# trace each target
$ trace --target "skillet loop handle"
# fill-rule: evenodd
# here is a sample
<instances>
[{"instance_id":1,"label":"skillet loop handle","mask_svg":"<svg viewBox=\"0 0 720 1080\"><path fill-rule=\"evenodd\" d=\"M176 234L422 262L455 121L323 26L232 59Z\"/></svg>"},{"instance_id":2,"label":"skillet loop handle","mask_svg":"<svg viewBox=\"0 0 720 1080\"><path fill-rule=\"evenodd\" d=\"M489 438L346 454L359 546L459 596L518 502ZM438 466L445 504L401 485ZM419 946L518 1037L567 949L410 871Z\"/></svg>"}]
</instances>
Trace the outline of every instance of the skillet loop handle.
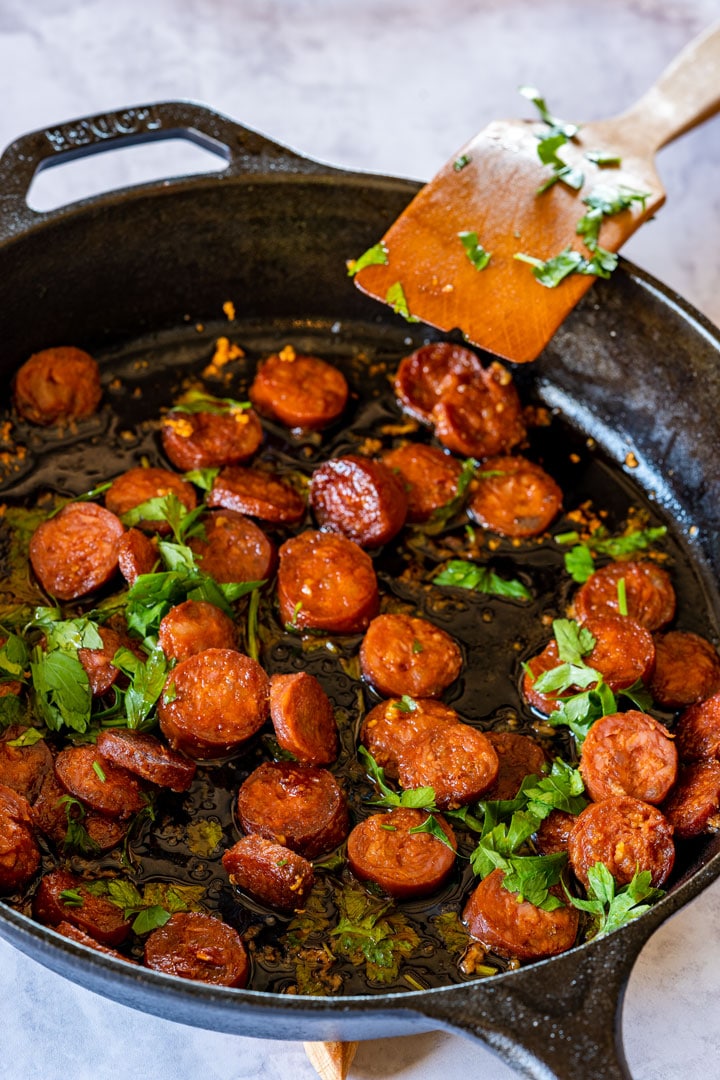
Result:
<instances>
[{"instance_id":1,"label":"skillet loop handle","mask_svg":"<svg viewBox=\"0 0 720 1080\"><path fill-rule=\"evenodd\" d=\"M171 101L133 107L78 119L22 136L8 147L0 159L0 239L16 234L53 215L32 211L27 204L28 191L36 173L64 162L112 149L174 138L183 138L216 154L228 161L228 168L216 176L219 180L229 175L272 172L330 174L336 171L304 157L204 106L191 102Z\"/></svg>"}]
</instances>

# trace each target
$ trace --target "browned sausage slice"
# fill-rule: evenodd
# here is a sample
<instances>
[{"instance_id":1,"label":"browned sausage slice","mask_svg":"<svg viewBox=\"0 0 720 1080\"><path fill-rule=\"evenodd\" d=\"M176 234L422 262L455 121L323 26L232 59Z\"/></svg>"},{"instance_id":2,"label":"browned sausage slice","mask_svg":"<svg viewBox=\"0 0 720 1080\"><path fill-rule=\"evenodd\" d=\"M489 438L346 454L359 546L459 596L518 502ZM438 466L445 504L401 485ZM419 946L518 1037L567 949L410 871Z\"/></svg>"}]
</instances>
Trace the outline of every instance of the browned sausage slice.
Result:
<instances>
[{"instance_id":1,"label":"browned sausage slice","mask_svg":"<svg viewBox=\"0 0 720 1080\"><path fill-rule=\"evenodd\" d=\"M658 808L629 796L614 796L600 802L592 803L581 812L569 837L568 850L570 864L575 874L584 885L588 886L588 872L598 861L603 862L619 885L628 884L638 870L650 872L653 887L661 886L667 879L673 867L675 856L672 826Z\"/></svg>"},{"instance_id":2,"label":"browned sausage slice","mask_svg":"<svg viewBox=\"0 0 720 1080\"><path fill-rule=\"evenodd\" d=\"M329 852L345 839L348 831L348 815L346 799L332 774L325 769L285 762L264 762L241 785L237 803L238 817L244 832L258 834L290 848L308 859L313 859Z\"/></svg>"},{"instance_id":3,"label":"browned sausage slice","mask_svg":"<svg viewBox=\"0 0 720 1080\"><path fill-rule=\"evenodd\" d=\"M443 809L454 809L478 800L491 787L499 772L499 761L495 750L485 735L466 723L440 725L422 734L398 756L398 779L403 788L430 786L434 789L436 804Z\"/></svg>"},{"instance_id":4,"label":"browned sausage slice","mask_svg":"<svg viewBox=\"0 0 720 1080\"><path fill-rule=\"evenodd\" d=\"M371 559L358 545L342 536L309 530L285 542L280 549L280 564L278 573L277 592L282 622L301 629L310 628L339 633L354 633L364 630L379 609L379 596L376 575Z\"/></svg>"},{"instance_id":5,"label":"browned sausage slice","mask_svg":"<svg viewBox=\"0 0 720 1080\"><path fill-rule=\"evenodd\" d=\"M283 749L293 754L299 762L312 765L328 765L337 758L339 747L337 724L332 703L316 678L309 673L301 672L296 674L274 675L270 681L270 713L278 742Z\"/></svg>"},{"instance_id":6,"label":"browned sausage slice","mask_svg":"<svg viewBox=\"0 0 720 1080\"><path fill-rule=\"evenodd\" d=\"M662 707L670 709L682 708L708 698L720 689L720 657L714 646L704 638L693 633L681 631L672 631L655 637L656 663L650 687L654 700Z\"/></svg>"},{"instance_id":7,"label":"browned sausage slice","mask_svg":"<svg viewBox=\"0 0 720 1080\"><path fill-rule=\"evenodd\" d=\"M117 947L127 938L131 928L131 922L124 918L122 909L103 896L97 896L88 890L82 878L65 870L55 870L43 876L33 902L33 913L38 920L46 925L57 926L66 921L80 929L102 944Z\"/></svg>"},{"instance_id":8,"label":"browned sausage slice","mask_svg":"<svg viewBox=\"0 0 720 1080\"><path fill-rule=\"evenodd\" d=\"M252 409L229 408L227 412L215 413L199 411L194 413L187 413L180 410L172 410L162 419L161 434L164 451L174 466L183 472L205 468L236 464L247 461L256 453L262 442L263 434L259 419Z\"/></svg>"},{"instance_id":9,"label":"browned sausage slice","mask_svg":"<svg viewBox=\"0 0 720 1080\"><path fill-rule=\"evenodd\" d=\"M249 391L250 398L260 413L278 420L289 427L307 430L321 430L338 418L344 409L348 395L347 381L339 370L315 356L297 354L290 348L266 359L260 366Z\"/></svg>"},{"instance_id":10,"label":"browned sausage slice","mask_svg":"<svg viewBox=\"0 0 720 1080\"><path fill-rule=\"evenodd\" d=\"M45 591L61 600L73 600L99 589L110 581L118 569L118 543L125 530L117 515L91 502L68 503L56 516L42 523L33 534L29 549L30 560L34 571Z\"/></svg>"},{"instance_id":11,"label":"browned sausage slice","mask_svg":"<svg viewBox=\"0 0 720 1080\"><path fill-rule=\"evenodd\" d=\"M463 347L442 342L422 347L404 358L399 365L394 384L395 392L404 409L423 423L431 424L433 409L442 396L461 383L466 383L482 377L482 365L476 354Z\"/></svg>"},{"instance_id":12,"label":"browned sausage slice","mask_svg":"<svg viewBox=\"0 0 720 1080\"><path fill-rule=\"evenodd\" d=\"M64 920L53 928L65 937L84 945L106 955L125 961L127 963L135 964L137 962L120 953L116 950L103 945L78 927Z\"/></svg>"},{"instance_id":13,"label":"browned sausage slice","mask_svg":"<svg viewBox=\"0 0 720 1080\"><path fill-rule=\"evenodd\" d=\"M458 484L462 471L460 463L450 455L436 447L418 443L408 443L383 454L383 462L393 471L399 474L404 484L408 501L407 522L419 523L428 521L434 513L458 495Z\"/></svg>"},{"instance_id":14,"label":"browned sausage slice","mask_svg":"<svg viewBox=\"0 0 720 1080\"><path fill-rule=\"evenodd\" d=\"M309 503L318 522L324 529L342 534L363 547L375 547L386 543L398 533L405 522L407 511L407 497L404 486L396 474L384 463L362 457L350 455L328 461L313 472L309 492Z\"/></svg>"},{"instance_id":15,"label":"browned sausage slice","mask_svg":"<svg viewBox=\"0 0 720 1080\"><path fill-rule=\"evenodd\" d=\"M399 899L425 897L435 892L446 882L453 870L457 845L453 830L442 817L435 818L450 842L452 849L430 833L414 833L409 830L424 825L429 815L419 810L400 807L388 813L374 814L360 822L351 832L348 839L347 852L349 867L358 879L376 883L389 895Z\"/></svg>"},{"instance_id":16,"label":"browned sausage slice","mask_svg":"<svg viewBox=\"0 0 720 1080\"><path fill-rule=\"evenodd\" d=\"M450 635L425 619L403 615L384 614L378 616L370 623L360 649L360 662L363 676L382 697L436 698L459 676L462 666L462 654L458 645Z\"/></svg>"},{"instance_id":17,"label":"browned sausage slice","mask_svg":"<svg viewBox=\"0 0 720 1080\"><path fill-rule=\"evenodd\" d=\"M130 730L108 729L98 733L97 748L104 760L117 767L125 769L141 778L159 786L178 792L183 792L188 790L195 776L196 766L194 762L171 750L152 735Z\"/></svg>"},{"instance_id":18,"label":"browned sausage slice","mask_svg":"<svg viewBox=\"0 0 720 1080\"><path fill-rule=\"evenodd\" d=\"M180 912L173 914L166 924L150 933L145 943L144 958L146 966L163 973L219 986L245 987L249 973L249 962L245 946L236 930L216 918L200 912Z\"/></svg>"},{"instance_id":19,"label":"browned sausage slice","mask_svg":"<svg viewBox=\"0 0 720 1080\"><path fill-rule=\"evenodd\" d=\"M211 576L219 583L226 583L267 580L274 573L277 557L275 546L255 523L232 510L219 510L208 514L203 521L206 535L205 539L192 538L188 544L198 558L201 570Z\"/></svg>"},{"instance_id":20,"label":"browned sausage slice","mask_svg":"<svg viewBox=\"0 0 720 1080\"><path fill-rule=\"evenodd\" d=\"M311 863L295 852L284 846L256 834L251 834L243 837L222 856L222 863L229 876L230 882L265 904L283 911L293 911L303 908L314 883L314 872Z\"/></svg>"},{"instance_id":21,"label":"browned sausage slice","mask_svg":"<svg viewBox=\"0 0 720 1080\"><path fill-rule=\"evenodd\" d=\"M26 798L11 788L0 784L0 892L9 893L21 888L31 880L40 866L40 851L34 836L32 809Z\"/></svg>"},{"instance_id":22,"label":"browned sausage slice","mask_svg":"<svg viewBox=\"0 0 720 1080\"><path fill-rule=\"evenodd\" d=\"M3 731L0 741L0 784L12 789L33 803L39 793L45 777L53 771L53 758L47 743L42 739L25 746L14 746L9 744L19 739L29 729L21 725L13 725Z\"/></svg>"},{"instance_id":23,"label":"browned sausage slice","mask_svg":"<svg viewBox=\"0 0 720 1080\"><path fill-rule=\"evenodd\" d=\"M119 540L117 548L118 565L120 572L130 586L142 575L151 573L158 561L158 551L151 539L135 527L129 529Z\"/></svg>"},{"instance_id":24,"label":"browned sausage slice","mask_svg":"<svg viewBox=\"0 0 720 1080\"><path fill-rule=\"evenodd\" d=\"M535 846L540 855L549 855L567 851L569 837L577 821L577 817L571 813L555 809L542 821L534 837Z\"/></svg>"},{"instance_id":25,"label":"browned sausage slice","mask_svg":"<svg viewBox=\"0 0 720 1080\"><path fill-rule=\"evenodd\" d=\"M539 960L560 954L574 946L579 924L579 911L569 905L546 911L521 898L503 887L504 871L496 868L473 891L463 912L463 918L471 935L497 955L526 961Z\"/></svg>"},{"instance_id":26,"label":"browned sausage slice","mask_svg":"<svg viewBox=\"0 0 720 1080\"><path fill-rule=\"evenodd\" d=\"M677 783L661 807L662 811L674 829L676 838L689 839L711 829L716 830L720 821L717 814L720 809L720 762L712 760L688 764L681 768Z\"/></svg>"},{"instance_id":27,"label":"browned sausage slice","mask_svg":"<svg viewBox=\"0 0 720 1080\"><path fill-rule=\"evenodd\" d=\"M78 653L78 658L88 677L92 696L99 697L108 692L120 673L118 668L112 664L112 660L119 648L128 644L127 638L123 638L118 632L108 626L98 626L97 631L103 643L102 648L79 648Z\"/></svg>"},{"instance_id":28,"label":"browned sausage slice","mask_svg":"<svg viewBox=\"0 0 720 1080\"><path fill-rule=\"evenodd\" d=\"M408 748L424 733L446 723L459 723L459 717L452 708L433 699L406 701L393 699L377 704L366 716L361 729L360 740L379 766L383 768L387 777L395 780L398 775L398 762Z\"/></svg>"},{"instance_id":29,"label":"browned sausage slice","mask_svg":"<svg viewBox=\"0 0 720 1080\"><path fill-rule=\"evenodd\" d=\"M237 645L237 637L235 625L226 614L214 605L204 601L188 600L173 607L161 620L158 632L158 643L168 659L182 661L195 654L210 648L235 649Z\"/></svg>"},{"instance_id":30,"label":"browned sausage slice","mask_svg":"<svg viewBox=\"0 0 720 1080\"><path fill-rule=\"evenodd\" d=\"M232 466L222 470L215 480L212 489L207 497L207 505L211 507L221 507L277 524L294 524L303 519L305 512L305 502L302 496L286 481L265 471L237 466Z\"/></svg>"},{"instance_id":31,"label":"browned sausage slice","mask_svg":"<svg viewBox=\"0 0 720 1080\"><path fill-rule=\"evenodd\" d=\"M436 436L443 445L457 453L478 458L488 458L507 453L525 438L526 430L520 401L509 372L496 361L487 368L483 368L480 375L471 382L458 384L442 396L433 408L432 415Z\"/></svg>"},{"instance_id":32,"label":"browned sausage slice","mask_svg":"<svg viewBox=\"0 0 720 1080\"><path fill-rule=\"evenodd\" d=\"M217 760L228 759L241 751L249 739L259 731L268 716L269 683L266 674L255 660L236 651L225 649L209 649L181 661L169 674L157 709L160 726L171 747L197 760Z\"/></svg>"},{"instance_id":33,"label":"browned sausage slice","mask_svg":"<svg viewBox=\"0 0 720 1080\"><path fill-rule=\"evenodd\" d=\"M484 462L476 477L473 494L469 503L470 514L478 524L506 537L523 538L537 536L546 530L562 508L562 490L541 466L520 456L492 457Z\"/></svg>"},{"instance_id":34,"label":"browned sausage slice","mask_svg":"<svg viewBox=\"0 0 720 1080\"><path fill-rule=\"evenodd\" d=\"M720 691L706 700L690 706L681 715L675 730L679 755L682 761L696 761L708 759L720 759Z\"/></svg>"},{"instance_id":35,"label":"browned sausage slice","mask_svg":"<svg viewBox=\"0 0 720 1080\"><path fill-rule=\"evenodd\" d=\"M619 614L618 584L624 579L627 604L627 614L649 630L655 631L671 621L675 613L676 598L669 574L662 568L651 562L613 562L594 572L580 588L574 598L575 618L582 623L597 615Z\"/></svg>"},{"instance_id":36,"label":"browned sausage slice","mask_svg":"<svg viewBox=\"0 0 720 1080\"><path fill-rule=\"evenodd\" d=\"M545 752L539 744L529 736L511 732L490 732L484 733L495 750L499 760L499 770L495 781L483 796L484 800L509 800L515 798L526 776L535 775L540 778L544 775L547 763Z\"/></svg>"},{"instance_id":37,"label":"browned sausage slice","mask_svg":"<svg viewBox=\"0 0 720 1080\"><path fill-rule=\"evenodd\" d=\"M664 800L677 778L678 758L674 743L667 729L652 717L637 710L606 715L593 724L583 744L580 769L588 793L595 803L613 796L628 795L656 806Z\"/></svg>"},{"instance_id":38,"label":"browned sausage slice","mask_svg":"<svg viewBox=\"0 0 720 1080\"><path fill-rule=\"evenodd\" d=\"M87 353L73 346L62 346L44 350L33 355L18 370L14 383L14 398L16 407L21 416L35 424L45 425L85 418L94 413L101 399L100 377L98 363Z\"/></svg>"},{"instance_id":39,"label":"browned sausage slice","mask_svg":"<svg viewBox=\"0 0 720 1080\"><path fill-rule=\"evenodd\" d=\"M118 768L105 761L97 748L92 745L68 746L59 753L55 761L55 770L58 780L71 794L91 808L110 817L125 818L141 810L145 804L140 786L135 776L126 770Z\"/></svg>"},{"instance_id":40,"label":"browned sausage slice","mask_svg":"<svg viewBox=\"0 0 720 1080\"><path fill-rule=\"evenodd\" d=\"M166 469L154 467L138 467L127 471L114 480L105 495L106 508L120 517L149 500L174 494L189 512L196 508L197 500L194 487L176 474ZM144 520L136 524L143 529L163 535L169 534L172 528L165 520Z\"/></svg>"},{"instance_id":41,"label":"browned sausage slice","mask_svg":"<svg viewBox=\"0 0 720 1080\"><path fill-rule=\"evenodd\" d=\"M39 794L33 806L33 814L36 827L59 848L72 847L68 842L69 819L85 832L98 853L109 851L123 840L127 832L127 823L122 820L111 818L90 809L85 810L75 801L68 804L65 800L73 797L52 772L45 777Z\"/></svg>"}]
</instances>

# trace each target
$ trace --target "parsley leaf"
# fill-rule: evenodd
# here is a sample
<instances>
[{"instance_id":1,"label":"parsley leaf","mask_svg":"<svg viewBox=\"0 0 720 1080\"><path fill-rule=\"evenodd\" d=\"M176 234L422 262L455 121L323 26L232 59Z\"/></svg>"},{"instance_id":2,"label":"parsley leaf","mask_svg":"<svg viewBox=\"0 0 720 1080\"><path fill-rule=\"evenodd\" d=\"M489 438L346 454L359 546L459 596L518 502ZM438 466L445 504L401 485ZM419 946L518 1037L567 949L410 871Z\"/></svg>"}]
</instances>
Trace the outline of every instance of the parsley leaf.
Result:
<instances>
[{"instance_id":1,"label":"parsley leaf","mask_svg":"<svg viewBox=\"0 0 720 1080\"><path fill-rule=\"evenodd\" d=\"M531 600L532 595L525 585L518 580L506 580L501 578L490 568L462 560L450 560L443 569L432 579L435 585L456 587L487 594L521 600Z\"/></svg>"},{"instance_id":2,"label":"parsley leaf","mask_svg":"<svg viewBox=\"0 0 720 1080\"><path fill-rule=\"evenodd\" d=\"M550 288L556 287L569 275L580 271L583 266L587 265L587 261L581 253L568 246L558 254L544 261L538 258L522 253L515 253L514 259L527 263L533 267L533 274L541 285Z\"/></svg>"},{"instance_id":3,"label":"parsley leaf","mask_svg":"<svg viewBox=\"0 0 720 1080\"><path fill-rule=\"evenodd\" d=\"M57 731L66 726L80 733L87 731L90 720L92 697L87 673L77 657L58 649L48 652L36 647L30 665L35 705L39 717L50 730Z\"/></svg>"},{"instance_id":4,"label":"parsley leaf","mask_svg":"<svg viewBox=\"0 0 720 1080\"><path fill-rule=\"evenodd\" d=\"M587 890L588 899L584 900L572 896L566 891L569 901L577 908L593 916L593 929L588 933L587 938L602 937L639 917L650 909L651 904L665 895L663 890L655 888L651 885L651 872L638 870L628 884L618 888L612 875L603 862L597 862L588 871L589 884Z\"/></svg>"},{"instance_id":5,"label":"parsley leaf","mask_svg":"<svg viewBox=\"0 0 720 1080\"><path fill-rule=\"evenodd\" d=\"M121 517L122 523L129 527L136 526L144 521L164 521L170 525L176 544L182 544L186 537L199 534L200 529L195 527L199 517L204 513L206 507L202 504L189 511L177 496L172 492L165 495L154 497L132 508Z\"/></svg>"},{"instance_id":6,"label":"parsley leaf","mask_svg":"<svg viewBox=\"0 0 720 1080\"><path fill-rule=\"evenodd\" d=\"M168 664L164 653L157 645L144 662L125 646L118 649L113 657L113 664L131 680L128 689L121 690L128 728L137 730L141 730L146 727L145 723L162 692L166 680Z\"/></svg>"},{"instance_id":7,"label":"parsley leaf","mask_svg":"<svg viewBox=\"0 0 720 1080\"><path fill-rule=\"evenodd\" d=\"M458 477L455 495L444 504L433 511L427 522L417 525L419 530L429 535L435 535L443 531L448 525L464 507L469 490L470 484L476 474L477 462L472 458L468 458L463 461L461 472Z\"/></svg>"},{"instance_id":8,"label":"parsley leaf","mask_svg":"<svg viewBox=\"0 0 720 1080\"><path fill-rule=\"evenodd\" d=\"M212 489L214 482L220 471L220 467L205 467L191 470L183 474L183 479L195 485L205 491L209 491Z\"/></svg>"},{"instance_id":9,"label":"parsley leaf","mask_svg":"<svg viewBox=\"0 0 720 1080\"><path fill-rule=\"evenodd\" d=\"M388 261L388 253L382 241L367 250L356 260L351 260L347 265L347 270L348 276L354 276L365 267L371 265L386 265Z\"/></svg>"},{"instance_id":10,"label":"parsley leaf","mask_svg":"<svg viewBox=\"0 0 720 1080\"><path fill-rule=\"evenodd\" d=\"M390 983L396 980L401 962L415 951L420 944L420 939L416 932L399 912L393 911L393 902L372 897L363 889L347 886L336 893L335 899L340 916L337 926L330 932L330 947L333 953L349 960L357 967L365 967L368 978L376 982Z\"/></svg>"},{"instance_id":11,"label":"parsley leaf","mask_svg":"<svg viewBox=\"0 0 720 1080\"><path fill-rule=\"evenodd\" d=\"M435 793L433 787L423 787L405 790L400 793L393 790L386 782L384 769L380 767L365 747L358 747L358 757L365 764L369 778L378 786L382 797L372 800L372 805L393 808L402 806L431 811L438 811L435 802Z\"/></svg>"},{"instance_id":12,"label":"parsley leaf","mask_svg":"<svg viewBox=\"0 0 720 1080\"><path fill-rule=\"evenodd\" d=\"M403 288L401 282L395 282L388 290L386 294L386 301L392 308L395 313L401 315L409 322L413 323L420 322L416 316L411 315L409 309Z\"/></svg>"},{"instance_id":13,"label":"parsley leaf","mask_svg":"<svg viewBox=\"0 0 720 1080\"><path fill-rule=\"evenodd\" d=\"M595 570L594 556L606 556L614 560L647 549L666 535L668 529L664 526L641 529L634 528L617 536L608 536L606 531L601 527L584 542L580 542L579 534L575 532L560 534L555 537L556 542L562 545L569 544L573 545L564 557L566 569L575 582L584 583Z\"/></svg>"},{"instance_id":14,"label":"parsley leaf","mask_svg":"<svg viewBox=\"0 0 720 1080\"><path fill-rule=\"evenodd\" d=\"M63 840L63 848L72 849L83 855L90 856L98 854L100 850L100 846L90 835L82 823L87 811L82 803L71 795L64 795L58 801L58 806L64 806L67 824L66 834Z\"/></svg>"},{"instance_id":15,"label":"parsley leaf","mask_svg":"<svg viewBox=\"0 0 720 1080\"><path fill-rule=\"evenodd\" d=\"M458 235L467 256L472 265L477 271L481 271L486 268L491 258L491 253L487 252L481 243L479 243L477 232L473 231L460 231Z\"/></svg>"},{"instance_id":16,"label":"parsley leaf","mask_svg":"<svg viewBox=\"0 0 720 1080\"><path fill-rule=\"evenodd\" d=\"M197 389L190 389L182 395L173 406L171 413L184 413L191 414L200 412L215 414L223 414L243 412L251 408L251 402L241 402L231 398L219 398Z\"/></svg>"}]
</instances>

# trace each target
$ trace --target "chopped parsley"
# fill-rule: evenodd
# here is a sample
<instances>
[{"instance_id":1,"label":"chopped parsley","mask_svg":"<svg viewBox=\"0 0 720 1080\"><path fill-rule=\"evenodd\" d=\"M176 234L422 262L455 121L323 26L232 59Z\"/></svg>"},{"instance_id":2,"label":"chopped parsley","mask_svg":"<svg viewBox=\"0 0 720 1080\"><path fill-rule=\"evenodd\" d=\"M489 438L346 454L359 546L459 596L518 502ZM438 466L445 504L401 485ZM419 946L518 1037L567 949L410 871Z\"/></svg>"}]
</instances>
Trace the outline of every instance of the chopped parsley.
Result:
<instances>
[{"instance_id":1,"label":"chopped parsley","mask_svg":"<svg viewBox=\"0 0 720 1080\"><path fill-rule=\"evenodd\" d=\"M411 315L401 282L395 282L388 290L386 294L386 301L392 308L395 313L404 317L408 322L415 323L420 320L415 316Z\"/></svg>"},{"instance_id":2,"label":"chopped parsley","mask_svg":"<svg viewBox=\"0 0 720 1080\"><path fill-rule=\"evenodd\" d=\"M388 253L382 241L367 250L356 260L352 260L347 263L347 275L353 277L360 271L366 267L372 265L386 265L388 262Z\"/></svg>"},{"instance_id":3,"label":"chopped parsley","mask_svg":"<svg viewBox=\"0 0 720 1080\"><path fill-rule=\"evenodd\" d=\"M461 471L458 477L455 495L445 503L433 511L427 522L417 526L421 531L429 535L434 535L443 531L456 517L464 507L468 497L470 485L476 474L478 463L474 458L468 458L463 461Z\"/></svg>"},{"instance_id":4,"label":"chopped parsley","mask_svg":"<svg viewBox=\"0 0 720 1080\"><path fill-rule=\"evenodd\" d=\"M604 936L634 920L649 910L651 904L664 896L664 891L651 885L651 871L637 871L629 883L618 888L614 878L604 863L598 862L588 870L587 900L578 899L567 892L568 899L573 906L591 915L593 924L587 935L588 939Z\"/></svg>"},{"instance_id":5,"label":"chopped parsley","mask_svg":"<svg viewBox=\"0 0 720 1080\"><path fill-rule=\"evenodd\" d=\"M471 157L466 154L462 154L454 161L453 165L453 169L458 172L465 168L471 161Z\"/></svg>"},{"instance_id":6,"label":"chopped parsley","mask_svg":"<svg viewBox=\"0 0 720 1080\"><path fill-rule=\"evenodd\" d=\"M486 268L491 258L491 253L487 252L483 245L479 242L477 232L471 231L461 231L458 235L468 259L477 271L481 271Z\"/></svg>"},{"instance_id":7,"label":"chopped parsley","mask_svg":"<svg viewBox=\"0 0 720 1080\"><path fill-rule=\"evenodd\" d=\"M463 560L449 560L443 570L434 576L433 581L435 585L461 588L476 592L519 600L530 600L532 595L528 588L518 579L505 580L490 568Z\"/></svg>"},{"instance_id":8,"label":"chopped parsley","mask_svg":"<svg viewBox=\"0 0 720 1080\"><path fill-rule=\"evenodd\" d=\"M178 413L194 414L200 412L221 415L246 411L252 407L249 401L241 402L231 398L219 398L197 389L192 389L185 392L172 407L171 414Z\"/></svg>"},{"instance_id":9,"label":"chopped parsley","mask_svg":"<svg viewBox=\"0 0 720 1080\"><path fill-rule=\"evenodd\" d=\"M429 786L403 790L399 793L393 790L386 782L384 769L379 766L365 747L361 746L358 749L358 757L366 766L368 774L381 792L381 797L371 800L372 805L391 809L402 807L421 810L428 814L428 818L418 826L408 829L409 834L426 832L434 836L454 852L455 850L447 835L433 815L439 813L434 789Z\"/></svg>"},{"instance_id":10,"label":"chopped parsley","mask_svg":"<svg viewBox=\"0 0 720 1080\"><path fill-rule=\"evenodd\" d=\"M594 556L604 556L616 560L646 549L665 537L667 530L665 526L642 529L632 529L618 536L608 536L607 532L602 526L583 542L577 532L558 534L555 538L556 543L563 545L572 545L564 556L566 569L575 582L584 583L595 570Z\"/></svg>"}]
</instances>

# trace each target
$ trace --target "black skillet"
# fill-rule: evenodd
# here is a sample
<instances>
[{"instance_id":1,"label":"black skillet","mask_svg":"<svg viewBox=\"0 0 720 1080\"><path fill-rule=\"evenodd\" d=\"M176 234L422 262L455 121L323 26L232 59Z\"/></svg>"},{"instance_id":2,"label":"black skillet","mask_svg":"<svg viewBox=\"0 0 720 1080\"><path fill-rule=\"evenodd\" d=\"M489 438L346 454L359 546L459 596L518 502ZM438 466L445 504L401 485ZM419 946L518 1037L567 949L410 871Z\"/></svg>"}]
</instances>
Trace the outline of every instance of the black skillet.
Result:
<instances>
[{"instance_id":1,"label":"black skillet","mask_svg":"<svg viewBox=\"0 0 720 1080\"><path fill-rule=\"evenodd\" d=\"M418 189L416 184L397 179L348 173L309 161L202 107L185 103L165 103L88 118L19 138L0 159L0 279L3 291L2 375L7 387L12 371L32 352L54 343L78 343L110 361L135 341L147 352L173 334L188 336L188 324L214 322L225 299L233 298L239 322L268 327L268 335L356 335L389 353L432 337L363 297L344 275L344 261L373 244ZM720 838L710 837L693 848L670 893L646 915L610 937L583 945L552 960L486 979L420 992L314 998L214 988L137 969L72 943L4 905L0 905L0 934L28 955L61 974L123 1004L190 1025L259 1037L348 1041L443 1028L480 1038L521 1073L534 1078L613 1080L628 1076L620 1039L621 1001L634 960L654 930L720 874ZM707 322L651 278L624 263L609 283L599 282L523 378L529 391L563 416L568 427L591 438L619 469L631 473L692 563L716 637L720 567L720 336ZM25 200L32 178L42 168L106 148L180 136L217 152L229 162L226 172L161 182L113 193L41 215L30 210ZM32 489L29 465L13 482L15 495Z\"/></svg>"}]
</instances>

